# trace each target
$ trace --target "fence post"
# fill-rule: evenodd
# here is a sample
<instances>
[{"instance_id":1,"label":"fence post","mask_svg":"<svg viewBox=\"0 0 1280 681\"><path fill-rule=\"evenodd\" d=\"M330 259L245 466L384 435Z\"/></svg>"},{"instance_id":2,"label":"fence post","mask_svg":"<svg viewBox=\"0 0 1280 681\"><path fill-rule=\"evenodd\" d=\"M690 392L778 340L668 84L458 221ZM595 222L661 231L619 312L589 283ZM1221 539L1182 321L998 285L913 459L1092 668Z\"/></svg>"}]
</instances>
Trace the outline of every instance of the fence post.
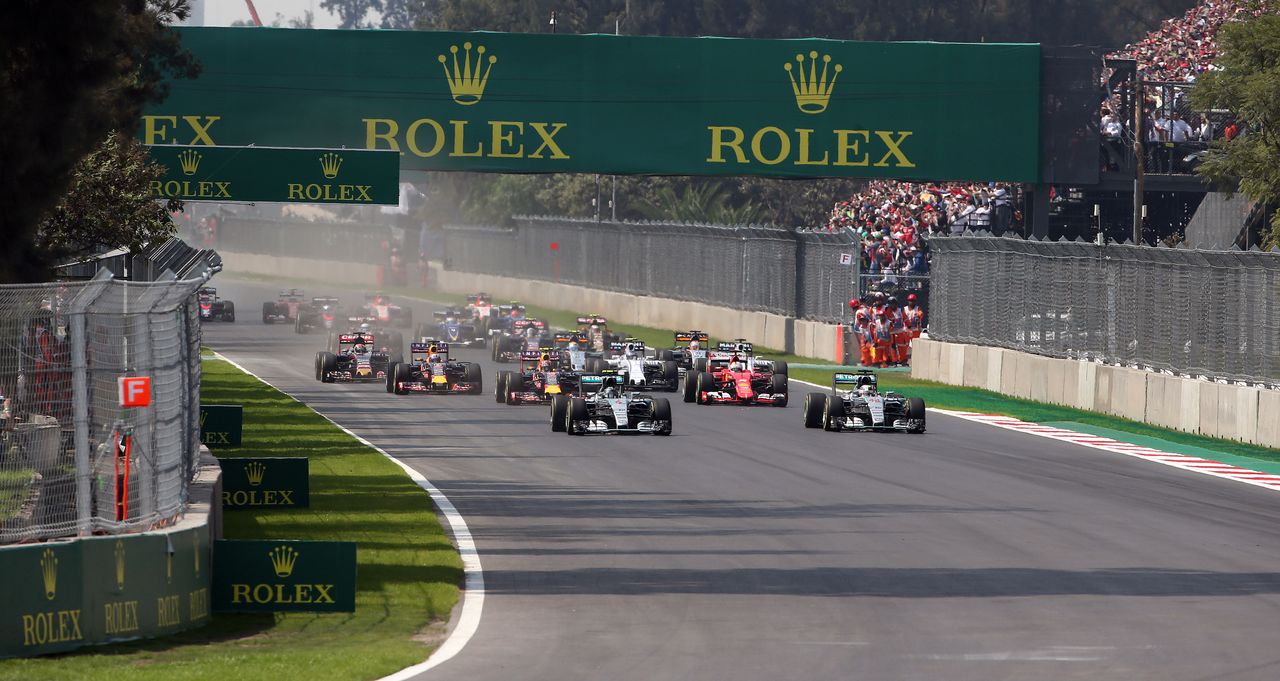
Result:
<instances>
[{"instance_id":1,"label":"fence post","mask_svg":"<svg viewBox=\"0 0 1280 681\"><path fill-rule=\"evenodd\" d=\"M83 536L91 531L93 513L91 487L92 478L88 406L87 326L86 319L87 310L106 289L113 277L108 270L102 269L95 276L88 286L72 300L69 313L72 371L72 400L76 481L76 512L77 532Z\"/></svg>"}]
</instances>

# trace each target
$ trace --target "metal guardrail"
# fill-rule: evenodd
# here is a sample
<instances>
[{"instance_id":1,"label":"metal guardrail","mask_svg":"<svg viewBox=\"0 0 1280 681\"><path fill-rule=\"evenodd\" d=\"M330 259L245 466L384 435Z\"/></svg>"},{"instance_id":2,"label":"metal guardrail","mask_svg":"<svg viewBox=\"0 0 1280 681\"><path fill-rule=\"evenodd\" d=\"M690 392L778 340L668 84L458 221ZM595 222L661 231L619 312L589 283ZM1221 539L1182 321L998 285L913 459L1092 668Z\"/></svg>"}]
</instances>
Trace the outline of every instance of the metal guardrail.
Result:
<instances>
[{"instance_id":1,"label":"metal guardrail","mask_svg":"<svg viewBox=\"0 0 1280 681\"><path fill-rule=\"evenodd\" d=\"M79 534L147 529L182 513L199 452L200 326L194 292L204 279L150 283L113 281L105 271L89 282L0 286L0 478L0 544ZM150 376L152 383L151 406L127 409L119 406L117 379L122 376ZM132 443L127 461L117 450L120 436L129 435Z\"/></svg>"},{"instance_id":2,"label":"metal guardrail","mask_svg":"<svg viewBox=\"0 0 1280 681\"><path fill-rule=\"evenodd\" d=\"M938 340L1005 347L1050 356L1096 360L1201 376L1280 386L1280 311L1273 305L1280 288L1280 254L1255 251L1212 251L968 236L933 241L930 336Z\"/></svg>"}]
</instances>

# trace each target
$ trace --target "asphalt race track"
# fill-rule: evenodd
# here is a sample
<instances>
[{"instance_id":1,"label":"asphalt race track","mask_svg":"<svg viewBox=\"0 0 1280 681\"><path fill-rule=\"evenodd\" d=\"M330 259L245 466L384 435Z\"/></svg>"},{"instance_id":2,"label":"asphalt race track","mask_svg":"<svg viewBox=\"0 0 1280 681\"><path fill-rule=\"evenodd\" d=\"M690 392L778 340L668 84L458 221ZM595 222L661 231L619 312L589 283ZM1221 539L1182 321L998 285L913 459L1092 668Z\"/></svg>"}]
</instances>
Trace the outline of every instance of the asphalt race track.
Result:
<instances>
[{"instance_id":1,"label":"asphalt race track","mask_svg":"<svg viewBox=\"0 0 1280 681\"><path fill-rule=\"evenodd\" d=\"M207 323L204 342L420 471L450 498L469 523L484 565L487 597L478 631L462 653L421 678L467 681L608 681L689 679L698 681L885 680L995 681L1007 679L1223 680L1280 679L1280 495L1248 485L1180 471L1126 457L932 414L926 435L830 433L802 428L800 405L809 386L792 383L792 405L786 409L691 405L673 395L673 437L570 436L549 432L547 408L496 405L487 350L460 350L454 356L484 363L485 392L476 396L393 396L381 384L335 385L314 381L313 357L324 336L298 336L289 325L262 326L257 312L275 288L218 279L218 291L244 311L235 324ZM429 319L431 305L415 308L415 319Z\"/></svg>"}]
</instances>

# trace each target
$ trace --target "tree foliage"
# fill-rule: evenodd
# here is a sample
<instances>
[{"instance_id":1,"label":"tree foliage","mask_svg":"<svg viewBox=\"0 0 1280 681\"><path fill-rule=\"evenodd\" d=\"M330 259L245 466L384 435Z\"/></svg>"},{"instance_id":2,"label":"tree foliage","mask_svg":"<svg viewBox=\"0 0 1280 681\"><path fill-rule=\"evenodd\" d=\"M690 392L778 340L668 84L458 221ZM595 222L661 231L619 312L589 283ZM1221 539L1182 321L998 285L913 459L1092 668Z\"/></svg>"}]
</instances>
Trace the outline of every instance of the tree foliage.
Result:
<instances>
[{"instance_id":1,"label":"tree foliage","mask_svg":"<svg viewBox=\"0 0 1280 681\"><path fill-rule=\"evenodd\" d=\"M89 255L107 249L126 247L135 253L149 244L162 242L175 234L175 227L169 217L169 212L183 209L181 200L169 200L164 205L150 197L150 183L163 177L166 172L164 165L152 162L145 146L130 136L112 131L101 145L82 159L75 167L70 188L53 210L46 214L37 233L36 247L52 259L59 260Z\"/></svg>"},{"instance_id":2,"label":"tree foliage","mask_svg":"<svg viewBox=\"0 0 1280 681\"><path fill-rule=\"evenodd\" d=\"M1247 130L1232 140L1214 144L1197 171L1223 189L1241 192L1251 199L1273 205L1280 204L1280 16L1268 14L1242 22L1227 24L1218 34L1219 70L1209 72L1199 79L1192 91L1192 105L1196 110L1227 109L1237 115ZM1273 216L1270 234L1264 237L1264 247L1280 246L1280 211Z\"/></svg>"},{"instance_id":3,"label":"tree foliage","mask_svg":"<svg viewBox=\"0 0 1280 681\"><path fill-rule=\"evenodd\" d=\"M35 237L42 217L62 199L80 160L100 145L112 130L133 131L145 103L163 98L166 77L193 77L199 70L190 54L183 50L169 22L187 16L187 0L84 0L62 12L41 0L12 0L0 4L0 157L0 232L8 241L0 253L0 281L31 281L47 277L51 255L40 250Z\"/></svg>"}]
</instances>

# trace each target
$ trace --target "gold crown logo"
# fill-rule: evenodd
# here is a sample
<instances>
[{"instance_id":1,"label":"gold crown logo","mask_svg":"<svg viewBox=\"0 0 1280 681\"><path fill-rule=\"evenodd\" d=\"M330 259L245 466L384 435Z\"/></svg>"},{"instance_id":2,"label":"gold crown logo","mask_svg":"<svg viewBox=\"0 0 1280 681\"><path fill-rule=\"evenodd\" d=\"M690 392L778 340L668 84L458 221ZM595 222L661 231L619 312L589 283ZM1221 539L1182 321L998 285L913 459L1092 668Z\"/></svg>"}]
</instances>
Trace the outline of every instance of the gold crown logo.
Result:
<instances>
[{"instance_id":1,"label":"gold crown logo","mask_svg":"<svg viewBox=\"0 0 1280 681\"><path fill-rule=\"evenodd\" d=\"M114 551L115 559L115 571L117 588L123 591L125 579L125 547L122 540L117 540Z\"/></svg>"},{"instance_id":2,"label":"gold crown logo","mask_svg":"<svg viewBox=\"0 0 1280 681\"><path fill-rule=\"evenodd\" d=\"M251 462L245 466L245 470L248 481L251 486L259 486L263 481L266 469L265 465L259 462Z\"/></svg>"},{"instance_id":3,"label":"gold crown logo","mask_svg":"<svg viewBox=\"0 0 1280 681\"><path fill-rule=\"evenodd\" d=\"M791 62L783 65L790 78L796 103L802 113L819 114L827 109L830 97L835 85L836 77L844 68L836 63L828 81L828 76L832 58L828 55L822 55L822 73L818 74L816 69L818 54L815 50L809 53L809 66L807 74L805 68L805 56L798 53L795 58L799 66L793 70Z\"/></svg>"},{"instance_id":4,"label":"gold crown logo","mask_svg":"<svg viewBox=\"0 0 1280 681\"><path fill-rule=\"evenodd\" d=\"M202 429L205 424L208 414L208 412L202 410L199 415L199 424Z\"/></svg>"},{"instance_id":5,"label":"gold crown logo","mask_svg":"<svg viewBox=\"0 0 1280 681\"><path fill-rule=\"evenodd\" d=\"M343 160L341 156L331 152L321 155L320 161L324 177L330 179L336 178Z\"/></svg>"},{"instance_id":6,"label":"gold crown logo","mask_svg":"<svg viewBox=\"0 0 1280 681\"><path fill-rule=\"evenodd\" d=\"M56 597L58 560L52 549L45 549L40 560L40 564L46 599L52 600Z\"/></svg>"},{"instance_id":7,"label":"gold crown logo","mask_svg":"<svg viewBox=\"0 0 1280 681\"><path fill-rule=\"evenodd\" d=\"M452 58L452 74L447 63L448 59L444 54L438 56L438 60L442 65L453 100L462 105L473 105L481 100L489 76L497 56L489 55L486 68L484 56L486 50L484 46L477 46L474 70L471 61L472 44L468 41L463 43L463 64L460 69L458 62L458 48L455 44L449 48Z\"/></svg>"},{"instance_id":8,"label":"gold crown logo","mask_svg":"<svg viewBox=\"0 0 1280 681\"><path fill-rule=\"evenodd\" d=\"M294 549L285 545L280 545L268 552L276 576L282 578L290 576L294 568L298 555Z\"/></svg>"},{"instance_id":9,"label":"gold crown logo","mask_svg":"<svg viewBox=\"0 0 1280 681\"><path fill-rule=\"evenodd\" d=\"M195 174L202 159L202 155L193 150L189 149L183 151L178 154L180 165L182 170L185 175L191 175Z\"/></svg>"}]
</instances>

